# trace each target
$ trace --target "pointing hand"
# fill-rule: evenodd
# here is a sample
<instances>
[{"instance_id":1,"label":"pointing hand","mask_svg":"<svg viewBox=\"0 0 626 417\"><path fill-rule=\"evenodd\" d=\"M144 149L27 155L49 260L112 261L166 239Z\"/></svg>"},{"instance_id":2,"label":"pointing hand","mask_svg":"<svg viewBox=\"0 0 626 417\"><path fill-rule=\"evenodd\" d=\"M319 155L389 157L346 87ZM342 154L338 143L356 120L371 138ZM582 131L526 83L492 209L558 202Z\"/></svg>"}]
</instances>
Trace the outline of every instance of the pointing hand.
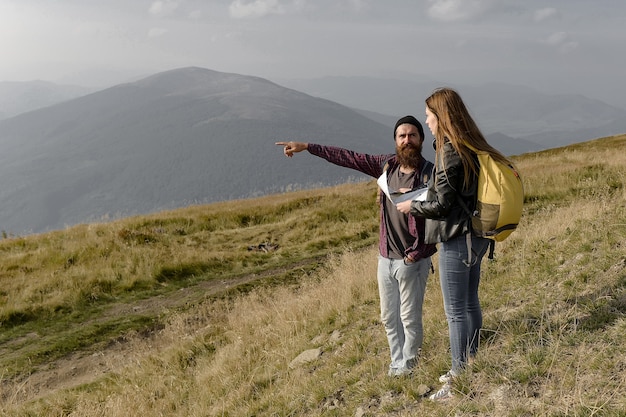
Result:
<instances>
[{"instance_id":1,"label":"pointing hand","mask_svg":"<svg viewBox=\"0 0 626 417\"><path fill-rule=\"evenodd\" d=\"M288 142L277 142L274 144L284 147L283 152L288 157L292 157L294 153L297 153L307 149L308 147L308 143L290 141Z\"/></svg>"}]
</instances>

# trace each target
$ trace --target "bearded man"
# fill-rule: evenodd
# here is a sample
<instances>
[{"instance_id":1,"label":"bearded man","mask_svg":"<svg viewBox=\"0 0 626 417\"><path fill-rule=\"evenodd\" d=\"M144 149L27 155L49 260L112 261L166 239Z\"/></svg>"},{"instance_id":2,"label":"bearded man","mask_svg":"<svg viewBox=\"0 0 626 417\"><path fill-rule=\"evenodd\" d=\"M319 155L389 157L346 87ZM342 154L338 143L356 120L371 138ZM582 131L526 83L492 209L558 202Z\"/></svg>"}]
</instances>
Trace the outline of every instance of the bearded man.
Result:
<instances>
[{"instance_id":1,"label":"bearded man","mask_svg":"<svg viewBox=\"0 0 626 417\"><path fill-rule=\"evenodd\" d=\"M436 251L435 244L424 244L424 221L422 217L408 216L397 210L393 201L383 193L380 198L380 231L377 276L380 300L381 320L385 328L390 350L391 361L388 372L389 376L410 375L418 363L423 340L422 307L427 280L431 266L430 258ZM342 148L302 142L276 142L288 157L305 150L334 164L356 170L386 182L388 190L404 193L425 187L432 173L433 164L423 158L421 153L424 136L423 127L414 116L406 116L399 119L394 128L396 154L375 155L359 153Z\"/></svg>"}]
</instances>

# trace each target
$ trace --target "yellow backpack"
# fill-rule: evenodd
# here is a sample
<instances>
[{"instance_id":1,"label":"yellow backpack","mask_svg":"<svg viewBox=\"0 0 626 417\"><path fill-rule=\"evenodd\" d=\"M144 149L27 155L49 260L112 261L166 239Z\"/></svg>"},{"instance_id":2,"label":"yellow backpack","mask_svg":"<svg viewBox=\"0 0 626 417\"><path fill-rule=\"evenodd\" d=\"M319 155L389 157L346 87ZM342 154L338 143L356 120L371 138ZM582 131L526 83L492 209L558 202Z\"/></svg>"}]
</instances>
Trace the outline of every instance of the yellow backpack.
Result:
<instances>
[{"instance_id":1,"label":"yellow backpack","mask_svg":"<svg viewBox=\"0 0 626 417\"><path fill-rule=\"evenodd\" d=\"M475 235L491 239L499 242L507 238L517 227L522 215L524 196L523 184L519 173L513 165L504 164L495 160L487 153L475 151L480 165L479 169L476 208L471 214L472 228Z\"/></svg>"}]
</instances>

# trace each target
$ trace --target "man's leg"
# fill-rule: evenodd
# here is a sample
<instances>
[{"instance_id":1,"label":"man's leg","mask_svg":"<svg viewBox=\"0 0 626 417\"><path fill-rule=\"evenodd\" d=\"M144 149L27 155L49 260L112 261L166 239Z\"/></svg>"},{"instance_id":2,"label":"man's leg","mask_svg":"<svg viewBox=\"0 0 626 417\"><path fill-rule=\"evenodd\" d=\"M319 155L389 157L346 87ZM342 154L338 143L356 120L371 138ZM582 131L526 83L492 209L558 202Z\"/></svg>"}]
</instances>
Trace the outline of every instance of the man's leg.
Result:
<instances>
[{"instance_id":1,"label":"man's leg","mask_svg":"<svg viewBox=\"0 0 626 417\"><path fill-rule=\"evenodd\" d=\"M380 301L381 317L386 333L390 350L391 361L390 368L390 374L404 365L403 357L404 333L402 330L402 324L400 318L400 302L398 282L393 275L394 263L399 261L386 258L379 255L377 276Z\"/></svg>"},{"instance_id":2,"label":"man's leg","mask_svg":"<svg viewBox=\"0 0 626 417\"><path fill-rule=\"evenodd\" d=\"M403 356L404 366L408 369L415 367L419 358L419 354L423 341L423 330L422 309L425 291L431 262L430 258L420 260L414 263L406 265L402 262L397 265L399 265L396 271L396 277L399 284L400 308L400 312L405 338L403 349Z\"/></svg>"}]
</instances>

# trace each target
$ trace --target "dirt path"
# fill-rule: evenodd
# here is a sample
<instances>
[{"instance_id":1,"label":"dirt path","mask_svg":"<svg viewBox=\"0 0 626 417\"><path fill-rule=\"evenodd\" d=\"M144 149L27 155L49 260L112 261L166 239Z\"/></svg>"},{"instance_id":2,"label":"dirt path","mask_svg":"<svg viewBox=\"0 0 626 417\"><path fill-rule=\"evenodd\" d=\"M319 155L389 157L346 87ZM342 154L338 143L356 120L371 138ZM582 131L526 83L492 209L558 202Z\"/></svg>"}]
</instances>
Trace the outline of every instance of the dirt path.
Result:
<instances>
[{"instance_id":1,"label":"dirt path","mask_svg":"<svg viewBox=\"0 0 626 417\"><path fill-rule=\"evenodd\" d=\"M95 351L91 349L76 351L64 357L41 365L29 375L7 380L2 379L0 385L0 401L6 405L16 405L46 396L56 391L75 387L94 381L107 374L118 371L140 360L143 353L167 348L172 342L161 337L158 329L134 334L131 339L119 338L107 344L105 348ZM112 304L102 316L105 320L126 315L139 314L150 316L157 316L167 310L180 309L190 305L196 305L211 296L219 294L243 284L283 273L310 264L313 260L309 259L288 267L266 271L262 273L247 275L226 281L212 280L172 292L172 293L130 303ZM198 323L199 327L205 326L205 323Z\"/></svg>"}]
</instances>

